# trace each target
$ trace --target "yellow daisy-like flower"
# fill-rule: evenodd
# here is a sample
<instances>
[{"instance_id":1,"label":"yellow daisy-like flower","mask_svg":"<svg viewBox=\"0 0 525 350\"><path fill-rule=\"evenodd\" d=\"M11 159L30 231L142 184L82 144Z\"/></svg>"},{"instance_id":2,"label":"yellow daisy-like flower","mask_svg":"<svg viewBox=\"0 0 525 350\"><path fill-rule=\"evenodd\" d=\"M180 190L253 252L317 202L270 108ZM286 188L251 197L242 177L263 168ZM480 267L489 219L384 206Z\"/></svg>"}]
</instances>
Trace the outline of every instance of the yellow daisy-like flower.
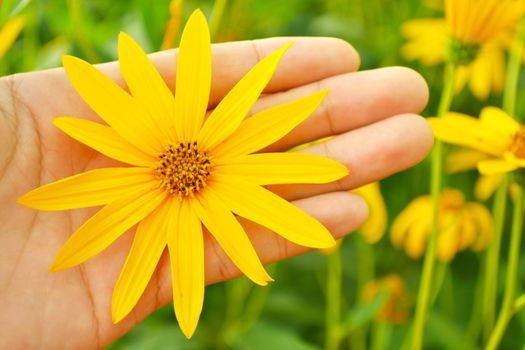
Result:
<instances>
[{"instance_id":1,"label":"yellow daisy-like flower","mask_svg":"<svg viewBox=\"0 0 525 350\"><path fill-rule=\"evenodd\" d=\"M523 15L525 11L525 6L522 0L445 0L445 15L447 26L449 36L464 45L482 45L496 38L507 31L512 30Z\"/></svg>"},{"instance_id":2,"label":"yellow daisy-like flower","mask_svg":"<svg viewBox=\"0 0 525 350\"><path fill-rule=\"evenodd\" d=\"M508 47L507 31L481 46L470 59L461 63L455 73L455 93L460 93L467 84L473 95L480 100L486 99L492 91L498 93L503 90L505 71L505 51ZM449 30L446 19L416 19L405 22L402 27L403 35L409 40L401 49L401 53L406 59L420 61L423 65L430 66L444 63L446 61L450 38Z\"/></svg>"},{"instance_id":3,"label":"yellow daisy-like flower","mask_svg":"<svg viewBox=\"0 0 525 350\"><path fill-rule=\"evenodd\" d=\"M38 188L18 199L20 203L40 210L60 210L105 205L102 209L77 229L58 253L50 270L57 271L78 265L102 251L134 225L138 224L131 249L114 289L112 301L112 316L115 323L123 319L134 307L147 285L166 246L169 252L172 275L174 309L182 331L188 338L194 333L202 308L205 282L203 224L242 272L257 284L265 285L272 280L265 270L235 214L265 226L293 242L307 247L326 248L336 243L325 227L292 204L261 186L271 184L296 183L323 183L337 180L349 173L344 165L324 157L297 153L253 153L278 140L310 115L327 93L322 92L259 112L243 120L271 78L287 45L263 59L241 79L205 119L211 84L211 49L208 25L202 12L197 10L191 16L183 32L178 57L176 77L176 92L175 97L144 52L132 38L123 33L119 37L119 62L121 71L131 94L122 89L93 66L77 58L66 56L63 60L65 71L78 93L108 125L70 117L57 117L53 123L68 135L109 157L130 165L130 167L95 169Z\"/></svg>"},{"instance_id":4,"label":"yellow daisy-like flower","mask_svg":"<svg viewBox=\"0 0 525 350\"><path fill-rule=\"evenodd\" d=\"M466 202L462 193L452 189L447 189L442 192L440 199L438 223L439 232L437 239L437 258L444 263L453 259L456 253L472 246L474 250L479 251L485 248L491 240L492 232L492 216L485 206L475 202ZM401 212L392 225L391 240L395 247L404 249L407 255L414 259L423 256L432 225L431 219L433 208L431 196L422 196L415 199Z\"/></svg>"},{"instance_id":5,"label":"yellow daisy-like flower","mask_svg":"<svg viewBox=\"0 0 525 350\"><path fill-rule=\"evenodd\" d=\"M361 301L366 304L374 301L378 294L385 290L388 294L388 297L386 301L375 316L375 320L395 324L402 324L406 322L409 316L409 310L411 305L411 301L405 284L401 277L396 274L390 274L380 279L371 281L366 284L361 293Z\"/></svg>"},{"instance_id":6,"label":"yellow daisy-like flower","mask_svg":"<svg viewBox=\"0 0 525 350\"><path fill-rule=\"evenodd\" d=\"M470 150L460 154L462 158L462 165L464 169L477 166L481 174L488 175L500 174L516 170L525 167L525 127L512 118L501 109L493 107L487 107L482 110L479 119L467 115L451 112L440 118L429 118L435 137L445 142L469 148ZM459 163L457 155L454 162Z\"/></svg>"}]
</instances>

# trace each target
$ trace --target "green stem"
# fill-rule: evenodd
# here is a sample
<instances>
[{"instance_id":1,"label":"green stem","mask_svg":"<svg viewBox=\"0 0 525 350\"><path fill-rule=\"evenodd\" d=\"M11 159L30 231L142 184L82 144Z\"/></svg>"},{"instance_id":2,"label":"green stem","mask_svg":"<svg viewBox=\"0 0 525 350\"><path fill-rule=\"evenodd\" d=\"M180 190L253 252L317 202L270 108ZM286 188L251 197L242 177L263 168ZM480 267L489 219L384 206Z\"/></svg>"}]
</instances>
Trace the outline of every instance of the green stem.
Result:
<instances>
[{"instance_id":1,"label":"green stem","mask_svg":"<svg viewBox=\"0 0 525 350\"><path fill-rule=\"evenodd\" d=\"M339 247L337 250L328 256L327 271L326 294L326 310L325 327L326 331L325 346L325 350L336 350L339 348L340 336L340 320L341 298L342 267L341 256L341 250Z\"/></svg>"},{"instance_id":2,"label":"green stem","mask_svg":"<svg viewBox=\"0 0 525 350\"><path fill-rule=\"evenodd\" d=\"M372 331L372 345L371 350L384 350L385 344L389 343L390 334L391 332L391 328L389 323L385 321L379 321L381 322L374 323Z\"/></svg>"},{"instance_id":3,"label":"green stem","mask_svg":"<svg viewBox=\"0 0 525 350\"><path fill-rule=\"evenodd\" d=\"M92 63L97 63L100 61L98 56L87 37L86 36L83 17L85 16L85 10L83 5L82 0L68 0L67 2L69 14L70 15L73 27L73 34L79 46L88 59Z\"/></svg>"},{"instance_id":4,"label":"green stem","mask_svg":"<svg viewBox=\"0 0 525 350\"><path fill-rule=\"evenodd\" d=\"M447 274L448 268L447 269L448 265L447 263L438 263L434 274L433 290L431 296L430 302L430 306L432 306L435 302L442 288Z\"/></svg>"},{"instance_id":5,"label":"green stem","mask_svg":"<svg viewBox=\"0 0 525 350\"><path fill-rule=\"evenodd\" d=\"M486 261L484 275L482 310L481 318L483 323L483 329L484 339L487 340L494 326L496 310L498 279L501 244L506 208L506 195L508 187L507 177L505 176L495 195L493 206L493 237L486 254Z\"/></svg>"},{"instance_id":6,"label":"green stem","mask_svg":"<svg viewBox=\"0 0 525 350\"><path fill-rule=\"evenodd\" d=\"M524 45L525 33L524 25L522 25L516 36L512 46L507 66L506 79L503 100L503 108L510 116L515 116L516 101L519 78Z\"/></svg>"},{"instance_id":7,"label":"green stem","mask_svg":"<svg viewBox=\"0 0 525 350\"><path fill-rule=\"evenodd\" d=\"M356 293L356 303L360 302L359 301L360 294L367 283L374 279L375 271L375 265L374 248L370 243L366 242L361 233L354 236L356 243L358 259L358 269ZM352 350L363 350L367 349L366 336L368 330L368 326L364 326L352 332L349 336L349 345Z\"/></svg>"},{"instance_id":8,"label":"green stem","mask_svg":"<svg viewBox=\"0 0 525 350\"><path fill-rule=\"evenodd\" d=\"M488 350L496 350L505 332L507 326L514 312L514 299L516 291L516 283L518 271L518 267L524 216L523 214L524 206L524 194L522 186L518 186L516 202L514 206L513 215L510 245L505 285L505 289L502 306L498 318L496 325L486 348Z\"/></svg>"},{"instance_id":9,"label":"green stem","mask_svg":"<svg viewBox=\"0 0 525 350\"><path fill-rule=\"evenodd\" d=\"M215 0L210 21L210 36L213 43L216 39L217 34L220 28L221 21L222 19L227 2L227 0Z\"/></svg>"},{"instance_id":10,"label":"green stem","mask_svg":"<svg viewBox=\"0 0 525 350\"><path fill-rule=\"evenodd\" d=\"M422 278L420 284L413 327L411 349L416 350L422 349L424 329L429 302L435 262L436 245L438 230L439 201L442 184L442 167L443 147L442 142L436 140L432 156L431 175L431 193L433 205L432 223L432 227L430 235L423 265ZM449 62L446 67L445 74L445 82L438 110L438 117L445 115L450 109L453 97L455 69L455 64Z\"/></svg>"}]
</instances>

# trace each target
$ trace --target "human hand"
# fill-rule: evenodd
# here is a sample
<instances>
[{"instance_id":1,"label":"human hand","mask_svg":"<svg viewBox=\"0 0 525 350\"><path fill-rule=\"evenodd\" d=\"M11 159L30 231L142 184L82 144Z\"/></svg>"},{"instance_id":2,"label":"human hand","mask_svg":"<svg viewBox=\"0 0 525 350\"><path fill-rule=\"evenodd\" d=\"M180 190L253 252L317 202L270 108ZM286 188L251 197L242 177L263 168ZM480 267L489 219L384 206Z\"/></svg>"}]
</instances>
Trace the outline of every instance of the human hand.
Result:
<instances>
[{"instance_id":1,"label":"human hand","mask_svg":"<svg viewBox=\"0 0 525 350\"><path fill-rule=\"evenodd\" d=\"M50 123L54 117L64 115L100 120L74 90L62 68L8 77L0 80L0 138L3 142L0 158L0 221L3 225L0 235L1 258L0 283L0 348L82 348L103 347L124 334L143 318L172 299L168 258L164 255L140 302L126 319L115 325L111 322L111 293L132 241L132 233L128 233L99 255L77 267L58 273L49 273L48 269L59 248L81 223L94 214L96 208L51 213L32 210L15 203L16 198L34 188L73 174L96 168L115 166L119 164L68 137ZM350 175L334 184L271 186L272 190L294 203L324 224L338 238L356 229L366 217L366 206L358 197L345 191L404 169L420 161L430 149L432 137L426 122L413 114L419 112L427 102L427 86L415 72L402 68L389 68L356 73L359 59L353 48L340 40L324 38L294 38L295 43L284 56L263 97L256 104L254 112L325 89L332 91L307 121L265 151L279 151L327 136L338 135L333 139L300 151L324 155L340 161L350 169ZM261 58L281 47L290 38L276 38L256 41L221 44L213 46L213 77L210 108ZM268 263L305 252L306 248L295 245L257 225L241 220L263 262ZM209 235L205 232L206 280L209 285L241 274ZM169 86L175 85L176 49L150 55ZM98 66L102 71L123 86L117 62Z\"/></svg>"}]
</instances>

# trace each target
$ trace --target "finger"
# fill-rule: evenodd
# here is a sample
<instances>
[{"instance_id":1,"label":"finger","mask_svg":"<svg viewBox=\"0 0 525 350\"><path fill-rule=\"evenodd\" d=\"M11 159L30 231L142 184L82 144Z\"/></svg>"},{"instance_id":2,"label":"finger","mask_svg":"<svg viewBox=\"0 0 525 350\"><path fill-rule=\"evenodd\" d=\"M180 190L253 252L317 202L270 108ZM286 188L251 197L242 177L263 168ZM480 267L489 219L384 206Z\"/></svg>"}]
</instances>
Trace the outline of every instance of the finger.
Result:
<instances>
[{"instance_id":1,"label":"finger","mask_svg":"<svg viewBox=\"0 0 525 350\"><path fill-rule=\"evenodd\" d=\"M253 113L273 106L288 102L325 89L329 90L329 94L309 118L276 143L263 151L278 151L285 150L297 145L329 136L343 133L375 122L397 114L410 113L418 113L423 110L428 100L428 88L423 78L415 71L401 67L391 67L380 69L344 74L324 79L320 81L279 93L267 96L259 100L254 107Z\"/></svg>"},{"instance_id":2,"label":"finger","mask_svg":"<svg viewBox=\"0 0 525 350\"><path fill-rule=\"evenodd\" d=\"M359 65L359 56L350 44L340 39L330 38L281 37L248 41L240 41L212 45L212 83L210 99L210 107L215 106L224 96L258 61L290 42L295 43L284 55L272 79L264 91L268 93L285 90L335 75L357 70ZM175 84L175 75L178 49L154 53L149 56L171 89ZM120 73L117 62L106 63L97 67L122 86L126 86Z\"/></svg>"},{"instance_id":3,"label":"finger","mask_svg":"<svg viewBox=\"0 0 525 350\"><path fill-rule=\"evenodd\" d=\"M325 194L315 197L299 200L293 203L314 217L327 227L336 238L340 238L358 228L364 221L369 213L364 201L357 195L346 192ZM167 255L164 254L153 278L140 301L133 312L134 318L128 317L118 325L118 333L113 335L114 337L130 328L141 319L172 300L171 283L171 277ZM260 226L245 220L241 220L262 262L269 263L304 253L311 249L295 245L285 240L276 234ZM226 255L215 240L208 233L205 237L206 269L206 283L210 284L240 276L240 272Z\"/></svg>"},{"instance_id":4,"label":"finger","mask_svg":"<svg viewBox=\"0 0 525 350\"><path fill-rule=\"evenodd\" d=\"M301 184L268 186L272 191L289 200L293 200L327 192L347 190L355 188L371 182L376 181L417 164L427 155L431 148L433 140L431 128L425 119L416 115L405 114L389 118L362 128L351 131L319 144L304 149L299 152L322 155L338 161L344 164L349 168L350 174L339 181L320 185L307 185Z\"/></svg>"}]
</instances>

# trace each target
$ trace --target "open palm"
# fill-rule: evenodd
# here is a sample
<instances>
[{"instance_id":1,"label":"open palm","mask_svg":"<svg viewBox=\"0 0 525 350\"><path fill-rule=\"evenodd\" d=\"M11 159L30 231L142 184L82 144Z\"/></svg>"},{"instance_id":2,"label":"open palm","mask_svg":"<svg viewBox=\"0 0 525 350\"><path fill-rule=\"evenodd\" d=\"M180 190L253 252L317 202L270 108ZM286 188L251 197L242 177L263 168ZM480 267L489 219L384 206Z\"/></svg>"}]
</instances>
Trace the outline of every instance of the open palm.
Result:
<instances>
[{"instance_id":1,"label":"open palm","mask_svg":"<svg viewBox=\"0 0 525 350\"><path fill-rule=\"evenodd\" d=\"M115 326L111 321L111 295L132 240L133 232L127 233L101 254L77 267L57 273L47 272L55 255L66 240L97 208L47 213L26 208L16 203L16 198L30 190L61 178L91 169L119 165L113 161L71 139L52 125L51 120L58 116L71 116L101 121L74 91L62 68L8 77L0 80L0 206L0 326L0 348L100 348L121 336L147 315L170 301L171 289L169 265L164 255L138 306L128 317ZM389 68L356 73L360 59L349 45L337 39L321 38L294 38L295 44L284 56L264 96L256 104L254 112L324 89L331 91L321 106L308 120L267 150L282 150L327 136L337 137L300 151L325 155L344 163L350 170L350 175L335 184L272 186L273 190L321 221L337 238L354 230L366 219L367 209L361 199L345 191L404 169L418 162L427 154L432 142L431 132L425 121L416 115L427 102L426 84L415 72L402 68ZM292 39L276 38L250 42L236 42L213 46L213 77L210 108L259 60ZM305 252L306 248L289 243L260 226L242 221L263 262L271 262ZM235 277L240 273L209 234L205 233L207 284ZM150 55L169 86L174 86L177 51L172 50ZM123 86L117 63L107 63L98 68Z\"/></svg>"}]
</instances>

